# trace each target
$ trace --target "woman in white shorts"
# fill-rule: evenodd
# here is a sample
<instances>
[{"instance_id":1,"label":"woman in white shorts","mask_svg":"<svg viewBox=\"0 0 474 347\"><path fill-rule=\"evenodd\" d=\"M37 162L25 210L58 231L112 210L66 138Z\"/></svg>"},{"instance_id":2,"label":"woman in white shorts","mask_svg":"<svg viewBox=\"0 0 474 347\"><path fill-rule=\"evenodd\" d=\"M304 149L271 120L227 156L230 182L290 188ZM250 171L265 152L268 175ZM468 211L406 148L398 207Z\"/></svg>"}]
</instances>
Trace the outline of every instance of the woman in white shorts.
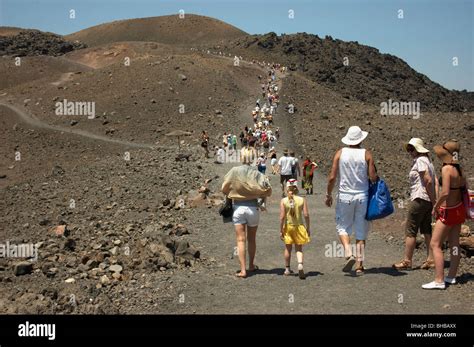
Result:
<instances>
[{"instance_id":1,"label":"woman in white shorts","mask_svg":"<svg viewBox=\"0 0 474 347\"><path fill-rule=\"evenodd\" d=\"M249 153L242 155L242 161L244 165L234 167L226 174L221 190L227 197L233 200L233 215L232 219L235 229L236 234L238 255L240 264L240 271L235 275L240 278L247 278L247 272L256 272L258 269L254 262L256 251L256 234L259 222L259 209L265 210L265 198L271 195L271 187L267 176L259 172L254 168L250 166L254 159L255 151L254 149ZM248 241L249 265L248 270L246 267L246 241ZM250 191L248 187L251 187Z\"/></svg>"},{"instance_id":2,"label":"woman in white shorts","mask_svg":"<svg viewBox=\"0 0 474 347\"><path fill-rule=\"evenodd\" d=\"M363 254L366 240L369 228L369 222L365 219L368 203L368 198L369 178L374 183L377 179L376 171L373 158L371 152L365 149L361 148L361 142L367 137L368 133L363 131L357 126L351 126L342 141L347 147L338 150L335 155L333 160L332 167L328 181L326 199L325 203L329 208L333 202L331 193L339 175L339 181L336 211L336 227L339 238L344 247L346 259L346 263L343 268L343 272L350 272L357 260L356 274L360 275L364 273L363 262L364 258ZM350 241L350 237L355 231L356 245L356 257L354 257Z\"/></svg>"}]
</instances>

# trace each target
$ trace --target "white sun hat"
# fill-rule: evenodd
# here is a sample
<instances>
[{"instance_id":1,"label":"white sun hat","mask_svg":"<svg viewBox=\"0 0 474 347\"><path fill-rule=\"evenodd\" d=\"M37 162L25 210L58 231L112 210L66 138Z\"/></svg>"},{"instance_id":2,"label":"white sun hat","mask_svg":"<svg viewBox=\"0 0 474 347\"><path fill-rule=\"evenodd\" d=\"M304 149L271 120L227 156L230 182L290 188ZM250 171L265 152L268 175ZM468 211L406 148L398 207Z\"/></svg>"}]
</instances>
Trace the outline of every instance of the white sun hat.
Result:
<instances>
[{"instance_id":1,"label":"white sun hat","mask_svg":"<svg viewBox=\"0 0 474 347\"><path fill-rule=\"evenodd\" d=\"M405 150L407 150L408 145L409 145L413 146L418 153L429 153L429 150L424 147L424 143L422 139L418 138L411 138L409 142L408 143L404 145Z\"/></svg>"},{"instance_id":2,"label":"white sun hat","mask_svg":"<svg viewBox=\"0 0 474 347\"><path fill-rule=\"evenodd\" d=\"M351 126L348 130L347 134L341 140L344 144L349 145L357 145L361 143L367 136L369 132L363 131L359 128L361 127L355 126Z\"/></svg>"}]
</instances>

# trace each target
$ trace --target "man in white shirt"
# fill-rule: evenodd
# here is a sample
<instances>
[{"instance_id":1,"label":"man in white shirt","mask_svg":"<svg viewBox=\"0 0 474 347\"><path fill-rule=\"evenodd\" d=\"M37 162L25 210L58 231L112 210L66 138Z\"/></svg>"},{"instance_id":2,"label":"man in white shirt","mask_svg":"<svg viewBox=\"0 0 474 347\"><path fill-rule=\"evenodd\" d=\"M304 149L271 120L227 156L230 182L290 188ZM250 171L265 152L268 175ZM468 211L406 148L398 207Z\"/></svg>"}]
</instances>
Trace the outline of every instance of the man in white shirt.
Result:
<instances>
[{"instance_id":1,"label":"man in white shirt","mask_svg":"<svg viewBox=\"0 0 474 347\"><path fill-rule=\"evenodd\" d=\"M283 153L284 155L279 159L278 164L278 170L280 174L280 181L282 190L282 194L283 198L285 196L285 192L286 182L290 179L292 178L292 168L295 163L294 162L294 158L290 157L289 154L289 150L285 149Z\"/></svg>"},{"instance_id":2,"label":"man in white shirt","mask_svg":"<svg viewBox=\"0 0 474 347\"><path fill-rule=\"evenodd\" d=\"M331 208L333 201L332 196L332 192L338 180L338 190L336 210L336 229L340 240L345 249L346 262L343 268L343 272L350 272L357 261L357 266L355 272L356 275L362 275L364 271L363 263L364 259L364 251L369 229L369 223L365 218L368 205L369 178L372 183L376 183L377 177L373 156L371 152L361 147L361 143L367 137L368 132L363 131L357 126L351 126L348 130L347 134L340 140L347 146L338 150L334 156L331 171L328 179L326 199L325 204ZM354 257L350 237L354 232L356 243L356 256Z\"/></svg>"}]
</instances>

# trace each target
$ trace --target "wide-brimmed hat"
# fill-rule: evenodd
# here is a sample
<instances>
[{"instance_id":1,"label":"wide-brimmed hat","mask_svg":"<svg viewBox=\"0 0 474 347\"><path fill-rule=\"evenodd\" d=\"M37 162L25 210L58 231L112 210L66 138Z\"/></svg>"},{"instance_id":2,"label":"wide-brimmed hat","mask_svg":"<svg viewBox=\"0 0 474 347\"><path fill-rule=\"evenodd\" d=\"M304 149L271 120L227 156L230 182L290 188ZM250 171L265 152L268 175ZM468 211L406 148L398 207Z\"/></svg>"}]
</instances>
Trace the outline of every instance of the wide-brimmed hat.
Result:
<instances>
[{"instance_id":1,"label":"wide-brimmed hat","mask_svg":"<svg viewBox=\"0 0 474 347\"><path fill-rule=\"evenodd\" d=\"M441 145L437 145L433 147L433 150L443 163L451 163L459 161L459 158L460 146L457 140L450 140Z\"/></svg>"},{"instance_id":2,"label":"wide-brimmed hat","mask_svg":"<svg viewBox=\"0 0 474 347\"><path fill-rule=\"evenodd\" d=\"M286 148L283 152L284 155L288 155L289 154L289 150L287 149Z\"/></svg>"},{"instance_id":3,"label":"wide-brimmed hat","mask_svg":"<svg viewBox=\"0 0 474 347\"><path fill-rule=\"evenodd\" d=\"M424 147L424 143L422 139L418 138L411 138L409 142L405 144L404 145L405 150L407 150L408 146L409 145L413 146L418 153L427 153L430 151Z\"/></svg>"},{"instance_id":4,"label":"wide-brimmed hat","mask_svg":"<svg viewBox=\"0 0 474 347\"><path fill-rule=\"evenodd\" d=\"M351 126L348 130L347 134L341 139L342 142L347 145L357 145L361 143L367 136L368 132L363 131L357 126Z\"/></svg>"}]
</instances>

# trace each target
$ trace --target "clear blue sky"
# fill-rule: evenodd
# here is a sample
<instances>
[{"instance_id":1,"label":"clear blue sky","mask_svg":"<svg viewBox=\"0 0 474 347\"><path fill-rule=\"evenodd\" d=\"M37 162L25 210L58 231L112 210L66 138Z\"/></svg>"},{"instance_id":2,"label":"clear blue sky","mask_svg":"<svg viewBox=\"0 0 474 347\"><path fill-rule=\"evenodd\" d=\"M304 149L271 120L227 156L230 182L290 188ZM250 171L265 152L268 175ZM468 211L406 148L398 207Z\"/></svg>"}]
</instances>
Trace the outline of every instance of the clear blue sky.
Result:
<instances>
[{"instance_id":1,"label":"clear blue sky","mask_svg":"<svg viewBox=\"0 0 474 347\"><path fill-rule=\"evenodd\" d=\"M217 18L234 25L249 33L258 34L269 32L286 33L305 32L352 41L378 48L381 52L395 55L403 59L416 70L426 75L431 79L450 89L467 90L474 91L474 0L250 0L96 0L0 0L0 25L33 28L63 34L71 33L94 25L120 19L176 14L181 8L187 13L199 14ZM69 19L69 9L75 9L76 19ZM294 10L294 19L287 18L289 9ZM397 18L399 9L403 10L404 19ZM453 66L453 57L458 57L459 66Z\"/></svg>"}]
</instances>

